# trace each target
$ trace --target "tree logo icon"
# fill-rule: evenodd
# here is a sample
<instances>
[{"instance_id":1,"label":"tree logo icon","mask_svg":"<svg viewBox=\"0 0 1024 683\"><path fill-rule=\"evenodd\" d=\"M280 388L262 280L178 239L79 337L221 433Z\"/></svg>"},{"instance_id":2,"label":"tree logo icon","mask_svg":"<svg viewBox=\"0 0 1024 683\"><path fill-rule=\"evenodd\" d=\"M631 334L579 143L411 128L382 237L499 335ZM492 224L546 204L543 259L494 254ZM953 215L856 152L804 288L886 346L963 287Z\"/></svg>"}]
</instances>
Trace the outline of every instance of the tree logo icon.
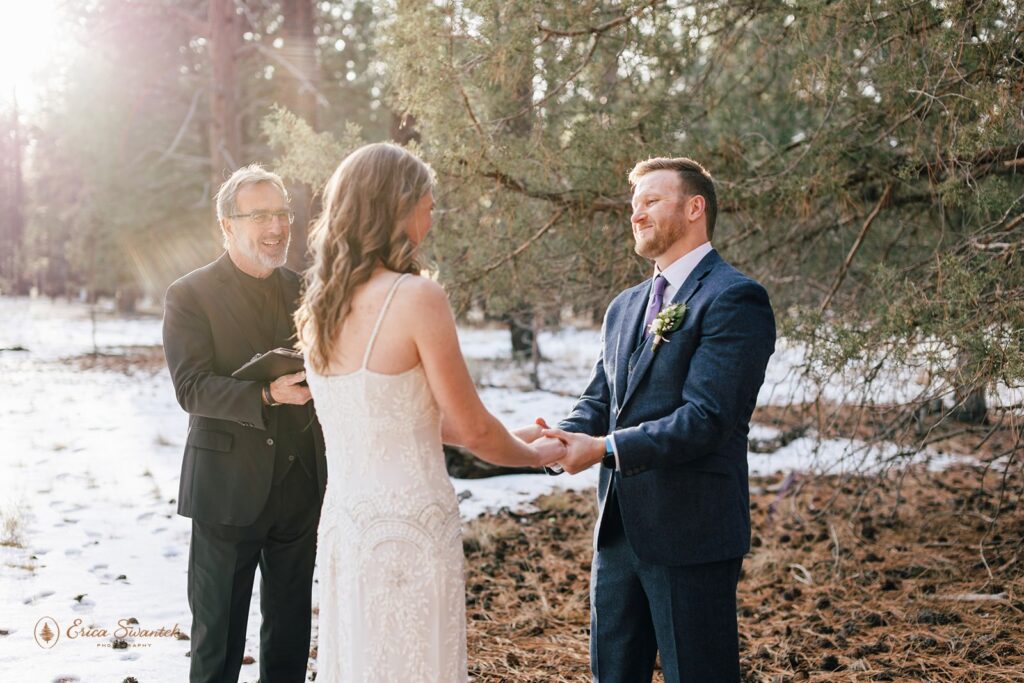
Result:
<instances>
[{"instance_id":1,"label":"tree logo icon","mask_svg":"<svg viewBox=\"0 0 1024 683\"><path fill-rule=\"evenodd\" d=\"M59 626L53 618L49 617L43 617L37 622L34 632L35 639L38 645L44 649L52 649L57 643L60 636L60 631Z\"/></svg>"}]
</instances>

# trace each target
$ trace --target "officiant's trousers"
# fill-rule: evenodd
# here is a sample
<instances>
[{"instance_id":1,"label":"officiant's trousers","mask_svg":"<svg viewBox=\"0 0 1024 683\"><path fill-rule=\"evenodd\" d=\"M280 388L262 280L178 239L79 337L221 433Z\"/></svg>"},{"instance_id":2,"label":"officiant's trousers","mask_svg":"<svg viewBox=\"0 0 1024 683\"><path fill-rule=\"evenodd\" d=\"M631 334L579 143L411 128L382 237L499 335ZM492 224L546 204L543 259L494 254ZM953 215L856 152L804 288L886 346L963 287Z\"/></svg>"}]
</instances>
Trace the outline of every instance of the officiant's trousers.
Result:
<instances>
[{"instance_id":1,"label":"officiant's trousers","mask_svg":"<svg viewBox=\"0 0 1024 683\"><path fill-rule=\"evenodd\" d=\"M266 507L252 526L238 527L193 521L189 560L188 597L192 614L190 683L237 683L244 653L247 624L256 566L261 574L260 599L262 619L259 664L260 680L265 683L301 683L306 678L311 626L311 594L320 499L317 487L304 468L296 466L289 469L284 477L273 485Z\"/></svg>"},{"instance_id":2,"label":"officiant's trousers","mask_svg":"<svg viewBox=\"0 0 1024 683\"><path fill-rule=\"evenodd\" d=\"M644 562L636 556L625 535L616 493L613 486L606 504L592 569L591 592L591 666L594 681L598 683L649 683L652 679L656 656L660 654L665 683L740 683L736 607L736 591L742 558L696 565L671 567Z\"/></svg>"}]
</instances>

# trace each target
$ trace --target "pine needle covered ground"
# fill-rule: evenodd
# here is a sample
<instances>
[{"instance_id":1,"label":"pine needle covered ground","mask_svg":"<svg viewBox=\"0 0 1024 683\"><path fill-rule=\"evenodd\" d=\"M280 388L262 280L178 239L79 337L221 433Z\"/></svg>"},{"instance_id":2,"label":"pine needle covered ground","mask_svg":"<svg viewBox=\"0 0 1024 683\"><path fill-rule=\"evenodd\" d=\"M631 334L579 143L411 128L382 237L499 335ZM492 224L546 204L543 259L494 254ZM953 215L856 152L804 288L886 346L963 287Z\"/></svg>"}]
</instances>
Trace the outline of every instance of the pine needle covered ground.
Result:
<instances>
[{"instance_id":1,"label":"pine needle covered ground","mask_svg":"<svg viewBox=\"0 0 1024 683\"><path fill-rule=\"evenodd\" d=\"M1004 476L1004 467L962 466L939 473L918 469L883 478L798 480L782 486L783 476L752 481L753 550L744 563L739 590L741 653L745 682L864 681L1024 681L1024 566L1020 558L1024 536L1024 513L1019 504L1024 480L1017 474ZM465 530L470 672L478 682L588 682L588 592L595 505L593 494L565 492L538 499L536 513L505 513L472 521Z\"/></svg>"}]
</instances>

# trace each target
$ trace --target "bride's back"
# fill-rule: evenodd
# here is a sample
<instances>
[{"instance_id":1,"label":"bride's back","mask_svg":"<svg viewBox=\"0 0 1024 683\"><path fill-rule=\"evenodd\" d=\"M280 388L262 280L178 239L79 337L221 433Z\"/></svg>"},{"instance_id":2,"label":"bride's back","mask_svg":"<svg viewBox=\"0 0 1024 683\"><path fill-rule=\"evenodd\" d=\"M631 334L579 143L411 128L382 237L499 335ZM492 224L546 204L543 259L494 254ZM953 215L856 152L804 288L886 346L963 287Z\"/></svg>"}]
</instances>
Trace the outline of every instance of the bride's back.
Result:
<instances>
[{"instance_id":1,"label":"bride's back","mask_svg":"<svg viewBox=\"0 0 1024 683\"><path fill-rule=\"evenodd\" d=\"M331 347L337 350L327 373L318 372L307 363L307 377L326 440L329 471L353 478L356 490L349 495L378 494L387 491L418 499L425 494L432 500L439 492L446 496L450 487L444 466L440 436L440 414L427 382L412 339L396 315L395 296L418 278L385 272L378 278L373 278L353 297L353 311L343 322L342 333ZM389 320L396 331L393 335L387 333ZM366 362L375 358L372 369Z\"/></svg>"},{"instance_id":2,"label":"bride's back","mask_svg":"<svg viewBox=\"0 0 1024 683\"><path fill-rule=\"evenodd\" d=\"M360 371L378 321L380 325L370 351L366 369L375 374L397 375L407 372L420 364L420 359L412 333L412 326L424 323L415 319L416 277L408 277L396 289L385 312L385 303L400 275L379 267L367 282L359 286L353 293L349 310L334 338L329 341L331 354L326 365L319 374L327 376L345 375Z\"/></svg>"}]
</instances>

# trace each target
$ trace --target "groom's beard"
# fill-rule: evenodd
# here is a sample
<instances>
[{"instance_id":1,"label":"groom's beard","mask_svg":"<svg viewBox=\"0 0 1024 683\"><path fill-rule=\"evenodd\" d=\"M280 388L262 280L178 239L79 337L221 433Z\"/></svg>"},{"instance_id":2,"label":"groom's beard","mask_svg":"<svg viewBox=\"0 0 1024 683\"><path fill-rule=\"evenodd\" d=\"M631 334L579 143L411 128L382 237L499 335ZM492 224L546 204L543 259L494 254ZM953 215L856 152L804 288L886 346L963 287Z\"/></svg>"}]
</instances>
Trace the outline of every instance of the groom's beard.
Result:
<instances>
[{"instance_id":1,"label":"groom's beard","mask_svg":"<svg viewBox=\"0 0 1024 683\"><path fill-rule=\"evenodd\" d=\"M635 234L635 252L642 257L653 260L665 253L669 248L685 235L686 227L682 222L665 225L654 225L642 235Z\"/></svg>"}]
</instances>

